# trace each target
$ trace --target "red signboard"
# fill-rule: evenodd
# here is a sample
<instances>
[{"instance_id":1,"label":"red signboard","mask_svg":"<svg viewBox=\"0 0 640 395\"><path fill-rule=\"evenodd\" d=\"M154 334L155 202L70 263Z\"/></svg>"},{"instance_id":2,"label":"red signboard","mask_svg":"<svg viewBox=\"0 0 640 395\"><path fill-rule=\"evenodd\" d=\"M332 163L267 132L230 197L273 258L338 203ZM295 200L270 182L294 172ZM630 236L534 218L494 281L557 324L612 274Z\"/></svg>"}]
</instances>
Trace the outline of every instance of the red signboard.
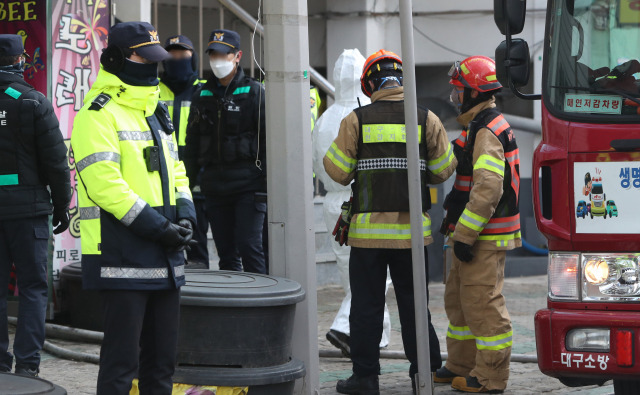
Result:
<instances>
[{"instance_id":1,"label":"red signboard","mask_svg":"<svg viewBox=\"0 0 640 395\"><path fill-rule=\"evenodd\" d=\"M39 91L46 95L47 93L47 58L48 54L47 45L47 22L46 1L25 0L19 1L0 0L0 34L17 34L21 36L23 40L23 44L27 53L31 58L27 58L24 77L26 81L32 85Z\"/></svg>"}]
</instances>

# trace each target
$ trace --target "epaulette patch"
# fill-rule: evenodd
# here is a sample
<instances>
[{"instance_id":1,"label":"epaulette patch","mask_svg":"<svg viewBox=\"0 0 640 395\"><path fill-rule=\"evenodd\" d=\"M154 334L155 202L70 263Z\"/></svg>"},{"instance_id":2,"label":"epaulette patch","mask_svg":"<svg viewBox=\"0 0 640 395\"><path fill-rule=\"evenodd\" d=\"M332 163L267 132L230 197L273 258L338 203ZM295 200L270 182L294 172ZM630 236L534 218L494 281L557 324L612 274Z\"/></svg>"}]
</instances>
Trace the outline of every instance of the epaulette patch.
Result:
<instances>
[{"instance_id":1,"label":"epaulette patch","mask_svg":"<svg viewBox=\"0 0 640 395\"><path fill-rule=\"evenodd\" d=\"M102 93L97 96L92 102L90 108L89 106L89 110L93 110L96 111L101 109L111 100L111 96L107 94Z\"/></svg>"}]
</instances>

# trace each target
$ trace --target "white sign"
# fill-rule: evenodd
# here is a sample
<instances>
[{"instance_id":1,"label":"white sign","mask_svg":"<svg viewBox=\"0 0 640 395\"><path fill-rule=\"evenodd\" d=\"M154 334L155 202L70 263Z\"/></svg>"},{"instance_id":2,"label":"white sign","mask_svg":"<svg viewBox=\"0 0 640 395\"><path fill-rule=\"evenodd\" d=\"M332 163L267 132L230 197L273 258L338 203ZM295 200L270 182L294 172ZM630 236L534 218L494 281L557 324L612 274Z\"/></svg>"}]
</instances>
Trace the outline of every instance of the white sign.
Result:
<instances>
[{"instance_id":1,"label":"white sign","mask_svg":"<svg viewBox=\"0 0 640 395\"><path fill-rule=\"evenodd\" d=\"M638 205L640 198L640 161L626 161L624 162L574 162L574 202L573 213L576 223L576 233L640 234L640 209Z\"/></svg>"},{"instance_id":2,"label":"white sign","mask_svg":"<svg viewBox=\"0 0 640 395\"><path fill-rule=\"evenodd\" d=\"M564 105L564 111L567 112L591 113L606 114L621 114L623 100L621 96L603 95L581 94L565 94Z\"/></svg>"}]
</instances>

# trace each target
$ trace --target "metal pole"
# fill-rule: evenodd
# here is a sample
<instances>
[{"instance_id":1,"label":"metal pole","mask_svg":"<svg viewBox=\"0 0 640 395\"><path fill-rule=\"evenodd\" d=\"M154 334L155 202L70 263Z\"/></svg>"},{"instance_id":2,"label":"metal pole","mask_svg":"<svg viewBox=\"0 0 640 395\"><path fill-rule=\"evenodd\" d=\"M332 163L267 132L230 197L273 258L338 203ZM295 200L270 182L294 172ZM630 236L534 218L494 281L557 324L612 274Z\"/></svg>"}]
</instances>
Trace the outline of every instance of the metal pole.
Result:
<instances>
[{"instance_id":1,"label":"metal pole","mask_svg":"<svg viewBox=\"0 0 640 395\"><path fill-rule=\"evenodd\" d=\"M404 352L405 351L388 350L380 350L380 359L389 359L408 360ZM517 354L511 354L510 360L511 362L526 363L538 363L537 355ZM319 349L319 356L322 358L333 358L344 359L344 356L340 350L334 349ZM448 357L448 353L441 353L441 358L445 361Z\"/></svg>"},{"instance_id":2,"label":"metal pole","mask_svg":"<svg viewBox=\"0 0 640 395\"><path fill-rule=\"evenodd\" d=\"M199 78L202 78L203 74L203 62L204 58L203 37L203 0L199 0L198 10L199 20L199 49L198 54L200 54L199 59Z\"/></svg>"},{"instance_id":3,"label":"metal pole","mask_svg":"<svg viewBox=\"0 0 640 395\"><path fill-rule=\"evenodd\" d=\"M540 121L524 117L509 114L505 115L511 127L516 129L535 134L541 134L542 127Z\"/></svg>"},{"instance_id":4,"label":"metal pole","mask_svg":"<svg viewBox=\"0 0 640 395\"><path fill-rule=\"evenodd\" d=\"M154 0L153 4L154 16L154 21L153 25L157 30L158 28L158 0Z\"/></svg>"},{"instance_id":5,"label":"metal pole","mask_svg":"<svg viewBox=\"0 0 640 395\"><path fill-rule=\"evenodd\" d=\"M400 17L401 43L403 62L404 109L405 113L406 141L408 167L412 257L415 313L418 359L418 373L416 377L417 394L421 395L426 394L430 395L432 386L430 371L430 352L428 331L427 300L426 294L427 290L425 266L422 205L421 200L418 127L416 86L412 12L412 0L400 0Z\"/></svg>"},{"instance_id":6,"label":"metal pole","mask_svg":"<svg viewBox=\"0 0 640 395\"><path fill-rule=\"evenodd\" d=\"M219 11L220 9L219 20L219 29L224 29L224 8L222 4L222 3L219 2L220 6Z\"/></svg>"},{"instance_id":7,"label":"metal pole","mask_svg":"<svg viewBox=\"0 0 640 395\"><path fill-rule=\"evenodd\" d=\"M243 22L253 30L253 29L256 24L257 20L247 12L234 1L232 0L218 0L220 4L227 8ZM308 67L312 83L325 93L330 97L334 99L335 89L333 85L313 68L309 66ZM264 28L261 24L257 24L257 32L262 38L264 34ZM265 9L267 4L271 2L271 0L265 0ZM304 40L308 42L308 37Z\"/></svg>"},{"instance_id":8,"label":"metal pole","mask_svg":"<svg viewBox=\"0 0 640 395\"><path fill-rule=\"evenodd\" d=\"M177 0L177 34L181 34L181 0Z\"/></svg>"},{"instance_id":9,"label":"metal pole","mask_svg":"<svg viewBox=\"0 0 640 395\"><path fill-rule=\"evenodd\" d=\"M312 176L309 93L310 87L308 75L309 64L307 2L296 0L265 0L263 14L265 25L266 115L268 202L270 274L291 279L301 284L306 292L306 299L296 305L292 343L292 356L304 362L306 370L305 378L296 382L295 394L316 395L319 391L319 369L316 276L312 188L309 182Z\"/></svg>"}]
</instances>

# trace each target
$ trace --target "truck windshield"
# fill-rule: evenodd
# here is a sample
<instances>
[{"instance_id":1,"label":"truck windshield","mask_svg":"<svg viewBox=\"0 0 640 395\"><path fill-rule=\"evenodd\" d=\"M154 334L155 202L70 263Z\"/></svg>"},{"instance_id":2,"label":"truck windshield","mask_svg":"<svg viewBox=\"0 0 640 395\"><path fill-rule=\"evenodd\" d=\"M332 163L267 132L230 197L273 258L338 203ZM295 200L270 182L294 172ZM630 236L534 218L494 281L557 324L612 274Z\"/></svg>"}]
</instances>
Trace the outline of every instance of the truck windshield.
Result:
<instances>
[{"instance_id":1,"label":"truck windshield","mask_svg":"<svg viewBox=\"0 0 640 395\"><path fill-rule=\"evenodd\" d=\"M545 98L553 109L564 112L566 116L577 115L591 117L606 117L610 122L621 116L640 117L640 11L638 1L620 0L551 0L550 5L550 15L549 36L547 52L547 77L544 81Z\"/></svg>"}]
</instances>

